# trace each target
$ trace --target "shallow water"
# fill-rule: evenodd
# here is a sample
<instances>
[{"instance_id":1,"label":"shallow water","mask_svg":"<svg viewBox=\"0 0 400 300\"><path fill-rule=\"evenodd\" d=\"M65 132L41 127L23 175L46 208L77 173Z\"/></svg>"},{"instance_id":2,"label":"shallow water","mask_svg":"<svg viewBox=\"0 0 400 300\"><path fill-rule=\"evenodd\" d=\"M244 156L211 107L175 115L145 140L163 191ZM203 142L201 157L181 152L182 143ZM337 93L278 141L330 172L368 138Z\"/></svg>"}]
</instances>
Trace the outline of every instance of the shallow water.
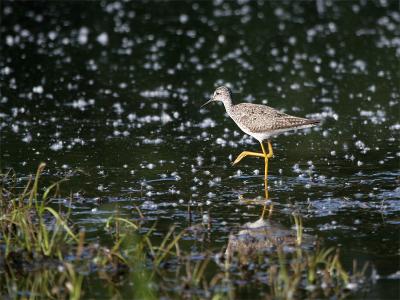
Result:
<instances>
[{"instance_id":1,"label":"shallow water","mask_svg":"<svg viewBox=\"0 0 400 300\"><path fill-rule=\"evenodd\" d=\"M269 196L275 204L272 220L289 227L293 210L301 213L307 234L318 236L327 245L339 246L346 263L350 266L353 259L372 262L381 278L369 291L369 298L391 299L398 296L398 276L390 276L399 271L400 154L399 145L400 115L399 100L400 16L398 3L394 1L293 3L240 1L236 2L187 2L159 3L83 2L69 3L4 3L1 8L0 111L1 148L1 166L28 177L42 160L47 163L47 177L52 180L66 176L71 180L64 186L65 194L72 192L75 200L59 199L59 203L72 206L74 220L95 238L103 234L104 221L117 210L124 216L138 218L134 207L139 206L146 216L146 224L149 228L157 221L156 235L163 235L173 223L180 229L206 221L210 223L208 249L219 249L227 244L230 232L237 232L241 225L259 219L261 208L257 203L239 201L263 196L263 161L249 157L236 166L231 163L242 150L259 150L258 142L241 132L225 113L222 106L215 104L199 109L218 85L225 84L232 86L235 102L264 103L290 114L321 119L322 125L313 129L279 136L273 140L275 157L270 161ZM188 206L192 206L192 219L188 218Z\"/></svg>"}]
</instances>

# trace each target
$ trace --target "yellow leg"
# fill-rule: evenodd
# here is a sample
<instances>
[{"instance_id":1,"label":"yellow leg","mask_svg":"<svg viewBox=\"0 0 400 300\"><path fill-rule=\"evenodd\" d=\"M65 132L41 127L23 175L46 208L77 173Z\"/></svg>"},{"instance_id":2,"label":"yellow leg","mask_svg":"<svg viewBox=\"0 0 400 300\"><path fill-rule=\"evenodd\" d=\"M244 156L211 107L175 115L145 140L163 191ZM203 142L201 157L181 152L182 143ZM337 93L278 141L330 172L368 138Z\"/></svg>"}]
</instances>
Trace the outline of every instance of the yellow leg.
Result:
<instances>
[{"instance_id":1,"label":"yellow leg","mask_svg":"<svg viewBox=\"0 0 400 300\"><path fill-rule=\"evenodd\" d=\"M238 156L233 163L233 165L234 165L241 161L244 157L248 156L259 157L263 157L265 160L265 180L267 179L268 169L268 159L272 157L273 156L273 152L271 143L268 140L268 153L266 153L264 146L262 142L260 142L262 150L262 153L246 151L244 151L239 155Z\"/></svg>"},{"instance_id":2,"label":"yellow leg","mask_svg":"<svg viewBox=\"0 0 400 300\"><path fill-rule=\"evenodd\" d=\"M261 220L262 218L263 220L268 212L268 217L271 217L272 215L274 206L272 202L271 202L269 206L267 208L267 204L266 202L263 206L261 217Z\"/></svg>"},{"instance_id":3,"label":"yellow leg","mask_svg":"<svg viewBox=\"0 0 400 300\"><path fill-rule=\"evenodd\" d=\"M261 218L264 219L267 212L268 210L268 217L271 217L273 210L273 202L270 203L268 209L267 206L267 201L266 201L263 206L263 208ZM264 180L265 198L265 199L269 199L268 192L268 187L267 180Z\"/></svg>"},{"instance_id":4,"label":"yellow leg","mask_svg":"<svg viewBox=\"0 0 400 300\"><path fill-rule=\"evenodd\" d=\"M266 156L262 153L253 152L247 151L243 151L235 160L233 163L233 165L234 165L241 161L244 157L249 156L260 157L264 157Z\"/></svg>"},{"instance_id":5,"label":"yellow leg","mask_svg":"<svg viewBox=\"0 0 400 300\"><path fill-rule=\"evenodd\" d=\"M265 167L264 178L266 188L267 186L268 168L268 161L273 155L272 145L271 144L269 140L268 143L268 153L266 153L264 146L262 142L260 143L261 145L262 150L264 155L263 155L265 162Z\"/></svg>"},{"instance_id":6,"label":"yellow leg","mask_svg":"<svg viewBox=\"0 0 400 300\"><path fill-rule=\"evenodd\" d=\"M273 153L272 145L270 141L268 141L268 149L269 151L268 156L269 158L273 157L274 154Z\"/></svg>"},{"instance_id":7,"label":"yellow leg","mask_svg":"<svg viewBox=\"0 0 400 300\"><path fill-rule=\"evenodd\" d=\"M265 155L265 167L264 182L265 194L265 198L268 199L269 198L268 193L268 165L269 157L270 159L273 155L272 145L271 144L269 140L268 142L268 155L266 152L263 144L261 143L262 148L263 152ZM272 201L269 207L269 212L268 214L269 218L272 214L273 208L273 204ZM262 216L263 217L264 217L266 209L266 204L265 204L263 209Z\"/></svg>"},{"instance_id":8,"label":"yellow leg","mask_svg":"<svg viewBox=\"0 0 400 300\"><path fill-rule=\"evenodd\" d=\"M268 187L267 183L268 175L268 161L273 155L273 150L270 141L268 141L268 154L266 151L264 146L262 142L260 142L262 150L262 153L246 151L244 151L237 157L233 163L233 165L234 165L241 161L244 157L248 156L259 157L263 157L265 162L264 178L265 190L266 199L268 199Z\"/></svg>"},{"instance_id":9,"label":"yellow leg","mask_svg":"<svg viewBox=\"0 0 400 300\"><path fill-rule=\"evenodd\" d=\"M261 220L262 218L263 220L268 212L268 217L271 217L273 212L273 208L274 206L272 202L271 202L267 208L267 203L264 203L261 216Z\"/></svg>"},{"instance_id":10,"label":"yellow leg","mask_svg":"<svg viewBox=\"0 0 400 300\"><path fill-rule=\"evenodd\" d=\"M265 195L265 199L269 199L268 189L268 185L267 180L264 179L264 187Z\"/></svg>"},{"instance_id":11,"label":"yellow leg","mask_svg":"<svg viewBox=\"0 0 400 300\"><path fill-rule=\"evenodd\" d=\"M268 151L270 152L266 153L264 146L262 142L260 143L262 148L263 153L265 158L271 158L273 155L273 151L272 146L269 140L268 143Z\"/></svg>"}]
</instances>

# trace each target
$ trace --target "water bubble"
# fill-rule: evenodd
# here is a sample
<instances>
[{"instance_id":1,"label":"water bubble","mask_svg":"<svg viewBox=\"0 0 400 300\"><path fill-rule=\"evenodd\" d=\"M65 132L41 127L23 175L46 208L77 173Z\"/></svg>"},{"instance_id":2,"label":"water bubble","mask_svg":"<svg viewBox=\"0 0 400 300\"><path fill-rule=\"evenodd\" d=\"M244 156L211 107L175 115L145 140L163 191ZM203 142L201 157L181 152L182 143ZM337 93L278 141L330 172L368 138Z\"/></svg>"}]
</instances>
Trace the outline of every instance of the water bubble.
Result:
<instances>
[{"instance_id":1,"label":"water bubble","mask_svg":"<svg viewBox=\"0 0 400 300\"><path fill-rule=\"evenodd\" d=\"M210 221L209 215L208 213L204 213L202 216L202 221L204 224L208 224Z\"/></svg>"},{"instance_id":2,"label":"water bubble","mask_svg":"<svg viewBox=\"0 0 400 300\"><path fill-rule=\"evenodd\" d=\"M122 114L124 112L124 108L123 110L121 103L116 102L116 103L113 104L113 108L115 113L118 114Z\"/></svg>"},{"instance_id":3,"label":"water bubble","mask_svg":"<svg viewBox=\"0 0 400 300\"><path fill-rule=\"evenodd\" d=\"M33 92L38 94L42 94L44 90L42 86L36 86L34 87L33 88Z\"/></svg>"},{"instance_id":4,"label":"water bubble","mask_svg":"<svg viewBox=\"0 0 400 300\"><path fill-rule=\"evenodd\" d=\"M127 115L128 120L132 122L133 121L137 118L137 115L134 113L130 113L129 115L128 113L128 117Z\"/></svg>"},{"instance_id":5,"label":"water bubble","mask_svg":"<svg viewBox=\"0 0 400 300\"><path fill-rule=\"evenodd\" d=\"M88 38L89 30L87 27L81 27L78 34L78 43L82 45L86 44L88 42Z\"/></svg>"},{"instance_id":6,"label":"water bubble","mask_svg":"<svg viewBox=\"0 0 400 300\"><path fill-rule=\"evenodd\" d=\"M187 23L189 19L189 16L185 14L181 14L179 18L179 21L183 24Z\"/></svg>"},{"instance_id":7,"label":"water bubble","mask_svg":"<svg viewBox=\"0 0 400 300\"><path fill-rule=\"evenodd\" d=\"M147 139L147 138L143 140L143 144L147 144L158 145L164 142L164 140L160 138L152 139Z\"/></svg>"},{"instance_id":8,"label":"water bubble","mask_svg":"<svg viewBox=\"0 0 400 300\"><path fill-rule=\"evenodd\" d=\"M1 74L5 75L9 75L11 72L11 67L10 69L7 65L6 67L2 68L0 71Z\"/></svg>"},{"instance_id":9,"label":"water bubble","mask_svg":"<svg viewBox=\"0 0 400 300\"><path fill-rule=\"evenodd\" d=\"M295 83L291 84L290 88L293 90L299 90L300 89L300 85L298 83Z\"/></svg>"},{"instance_id":10,"label":"water bubble","mask_svg":"<svg viewBox=\"0 0 400 300\"><path fill-rule=\"evenodd\" d=\"M108 44L109 40L108 34L105 32L104 32L99 35L98 35L96 39L98 43L99 43L104 46L106 46Z\"/></svg>"},{"instance_id":11,"label":"water bubble","mask_svg":"<svg viewBox=\"0 0 400 300\"><path fill-rule=\"evenodd\" d=\"M300 165L296 163L296 164L292 166L292 168L293 172L297 173L301 173L302 171L299 166Z\"/></svg>"},{"instance_id":12,"label":"water bubble","mask_svg":"<svg viewBox=\"0 0 400 300\"><path fill-rule=\"evenodd\" d=\"M63 147L63 142L61 141L57 141L59 142L56 142L50 146L50 149L54 151L58 151L62 149Z\"/></svg>"},{"instance_id":13,"label":"water bubble","mask_svg":"<svg viewBox=\"0 0 400 300\"><path fill-rule=\"evenodd\" d=\"M152 201L148 200L146 201L144 201L140 207L141 209L150 210L154 210L158 209L158 205Z\"/></svg>"},{"instance_id":14,"label":"water bubble","mask_svg":"<svg viewBox=\"0 0 400 300\"><path fill-rule=\"evenodd\" d=\"M151 169L150 170L155 168L155 165L151 163L148 163L146 166L147 169Z\"/></svg>"},{"instance_id":15,"label":"water bubble","mask_svg":"<svg viewBox=\"0 0 400 300\"><path fill-rule=\"evenodd\" d=\"M216 142L217 144L222 146L225 147L226 145L226 140L225 140L221 138L217 138Z\"/></svg>"},{"instance_id":16,"label":"water bubble","mask_svg":"<svg viewBox=\"0 0 400 300\"><path fill-rule=\"evenodd\" d=\"M349 290L357 290L358 288L358 284L353 282L349 282L348 284L347 282L346 288Z\"/></svg>"},{"instance_id":17,"label":"water bubble","mask_svg":"<svg viewBox=\"0 0 400 300\"><path fill-rule=\"evenodd\" d=\"M172 121L173 120L167 113L163 112L162 111L160 119L162 124L165 124Z\"/></svg>"},{"instance_id":18,"label":"water bubble","mask_svg":"<svg viewBox=\"0 0 400 300\"><path fill-rule=\"evenodd\" d=\"M364 61L360 59L359 59L355 61L354 61L353 65L358 69L358 71L364 72L366 71L367 63ZM353 72L357 73L357 70L353 70Z\"/></svg>"},{"instance_id":19,"label":"water bubble","mask_svg":"<svg viewBox=\"0 0 400 300\"><path fill-rule=\"evenodd\" d=\"M210 118L207 118L203 120L199 125L200 128L212 128L216 126L216 122Z\"/></svg>"},{"instance_id":20,"label":"water bubble","mask_svg":"<svg viewBox=\"0 0 400 300\"><path fill-rule=\"evenodd\" d=\"M19 131L19 126L17 124L13 124L12 123L11 128L14 133L18 133Z\"/></svg>"}]
</instances>

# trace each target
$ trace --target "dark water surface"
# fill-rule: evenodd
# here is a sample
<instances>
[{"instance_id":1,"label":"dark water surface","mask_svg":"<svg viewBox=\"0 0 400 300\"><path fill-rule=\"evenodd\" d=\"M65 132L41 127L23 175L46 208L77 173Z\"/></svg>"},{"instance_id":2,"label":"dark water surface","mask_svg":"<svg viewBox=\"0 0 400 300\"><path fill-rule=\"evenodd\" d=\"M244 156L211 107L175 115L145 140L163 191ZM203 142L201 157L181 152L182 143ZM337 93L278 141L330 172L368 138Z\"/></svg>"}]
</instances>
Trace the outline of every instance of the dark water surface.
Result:
<instances>
[{"instance_id":1,"label":"dark water surface","mask_svg":"<svg viewBox=\"0 0 400 300\"><path fill-rule=\"evenodd\" d=\"M263 160L246 158L237 167L230 164L242 150L260 150L257 141L242 133L218 104L199 109L219 84L232 86L235 102L264 103L290 114L323 120L322 125L314 129L280 136L273 140L275 156L270 163L270 198L275 204L273 220L290 227L292 211L300 211L308 234L320 237L326 246L338 246L347 267L356 259L361 263L369 261L374 265L380 278L365 295L361 293L355 298L392 299L399 297L400 152L399 148L400 116L400 18L399 1L279 2L241 0L236 2L128 2L34 2L1 2L0 110L1 164L2 169L13 168L19 175L28 176L42 160L47 163L46 175L51 180L67 176L71 179L64 187L65 194L74 193L73 210L74 220L95 238L103 233L104 221L118 209L121 215L133 218L134 206L139 206L147 218L149 228L157 221L156 234L162 236L173 223L183 229L190 225L187 214L188 205L192 205L193 223L200 223L209 218L211 225L208 247L212 251L226 246L230 232L235 232L243 223L256 221L260 214L260 205L243 203L239 200L264 196L262 180Z\"/></svg>"}]
</instances>

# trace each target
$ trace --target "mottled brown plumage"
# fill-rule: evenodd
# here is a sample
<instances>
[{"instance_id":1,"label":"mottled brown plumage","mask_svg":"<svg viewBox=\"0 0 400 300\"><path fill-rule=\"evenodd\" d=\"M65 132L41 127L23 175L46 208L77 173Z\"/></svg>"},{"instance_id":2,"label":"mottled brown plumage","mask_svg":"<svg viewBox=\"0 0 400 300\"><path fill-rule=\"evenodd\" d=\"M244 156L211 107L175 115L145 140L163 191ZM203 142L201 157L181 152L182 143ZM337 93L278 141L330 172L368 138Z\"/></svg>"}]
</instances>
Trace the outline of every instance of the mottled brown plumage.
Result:
<instances>
[{"instance_id":1,"label":"mottled brown plumage","mask_svg":"<svg viewBox=\"0 0 400 300\"><path fill-rule=\"evenodd\" d=\"M250 132L257 133L273 132L278 130L287 129L294 129L309 125L314 125L318 123L318 121L292 116L278 111L268 106L248 103L242 103L232 106L230 116L235 122L241 126L246 127Z\"/></svg>"}]
</instances>

